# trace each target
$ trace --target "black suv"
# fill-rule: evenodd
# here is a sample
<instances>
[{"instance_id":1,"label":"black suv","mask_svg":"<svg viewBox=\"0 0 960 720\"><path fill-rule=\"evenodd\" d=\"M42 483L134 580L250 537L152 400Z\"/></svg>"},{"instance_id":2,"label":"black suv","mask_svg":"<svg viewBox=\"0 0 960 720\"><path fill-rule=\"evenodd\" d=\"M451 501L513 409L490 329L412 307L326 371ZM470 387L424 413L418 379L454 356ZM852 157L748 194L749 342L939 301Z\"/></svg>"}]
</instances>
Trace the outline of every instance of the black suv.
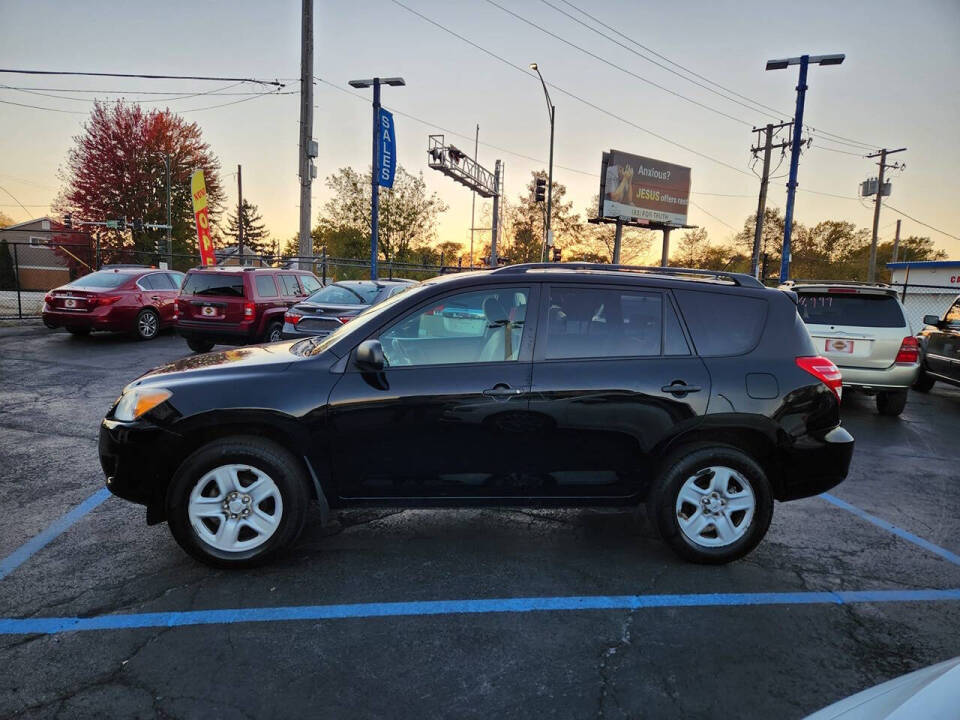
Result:
<instances>
[{"instance_id":1,"label":"black suv","mask_svg":"<svg viewBox=\"0 0 960 720\"><path fill-rule=\"evenodd\" d=\"M646 506L658 534L681 556L701 563L723 563L743 556L758 544L769 527L774 503L819 493L844 480L851 458L854 440L839 424L840 371L828 360L817 356L791 292L767 288L746 275L570 263L519 265L432 279L371 308L327 336L188 357L152 371L127 386L102 423L99 450L109 489L119 496L147 506L147 523L167 521L177 542L194 557L217 566L244 566L259 562L292 543L301 530L311 498L327 509L351 506Z\"/></svg>"},{"instance_id":2,"label":"black suv","mask_svg":"<svg viewBox=\"0 0 960 720\"><path fill-rule=\"evenodd\" d=\"M960 386L960 296L958 296L941 318L935 315L925 315L923 319L925 328L918 336L921 353L921 365L920 372L913 388L921 392L929 392L937 380L951 385Z\"/></svg>"}]
</instances>

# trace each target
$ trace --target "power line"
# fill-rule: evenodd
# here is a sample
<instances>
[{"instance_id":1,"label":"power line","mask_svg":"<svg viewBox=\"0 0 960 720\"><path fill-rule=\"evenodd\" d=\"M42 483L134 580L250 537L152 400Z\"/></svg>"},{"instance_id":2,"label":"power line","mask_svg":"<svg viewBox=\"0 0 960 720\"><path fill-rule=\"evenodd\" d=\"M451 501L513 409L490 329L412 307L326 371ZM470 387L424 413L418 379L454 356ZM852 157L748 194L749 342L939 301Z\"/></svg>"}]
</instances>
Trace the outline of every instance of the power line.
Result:
<instances>
[{"instance_id":1,"label":"power line","mask_svg":"<svg viewBox=\"0 0 960 720\"><path fill-rule=\"evenodd\" d=\"M960 237L957 236L920 221L904 212L894 207L887 202L886 207L900 215L920 225L930 229L956 240L960 240Z\"/></svg>"},{"instance_id":2,"label":"power line","mask_svg":"<svg viewBox=\"0 0 960 720\"><path fill-rule=\"evenodd\" d=\"M215 109L250 101L269 95L278 95L297 94L293 92L264 91L249 97L245 97L241 99L206 107L183 109L176 111L179 114ZM45 111L87 116L90 113L86 111L74 111L57 108L44 107L4 100L0 100L0 103L15 106Z\"/></svg>"},{"instance_id":3,"label":"power line","mask_svg":"<svg viewBox=\"0 0 960 720\"><path fill-rule=\"evenodd\" d=\"M752 123L705 104L668 88L623 67L574 43L526 18L502 6L494 0L484 0L488 3L526 24L539 30L544 33L589 56L634 78L670 94L707 110L744 125L752 126Z\"/></svg>"},{"instance_id":4,"label":"power line","mask_svg":"<svg viewBox=\"0 0 960 720\"><path fill-rule=\"evenodd\" d=\"M14 200L21 208L29 219L31 214L23 204L9 191L4 187L0 185L0 190L2 190Z\"/></svg>"},{"instance_id":5,"label":"power line","mask_svg":"<svg viewBox=\"0 0 960 720\"><path fill-rule=\"evenodd\" d=\"M693 201L689 199L689 203L699 210L723 225L736 232L737 228L734 227L720 218L714 215Z\"/></svg>"},{"instance_id":6,"label":"power line","mask_svg":"<svg viewBox=\"0 0 960 720\"><path fill-rule=\"evenodd\" d=\"M88 112L78 111L73 111L54 108L50 108L4 100L0 100L0 103L10 105L26 108L56 112L67 114L82 115L88 115Z\"/></svg>"},{"instance_id":7,"label":"power line","mask_svg":"<svg viewBox=\"0 0 960 720\"><path fill-rule=\"evenodd\" d=\"M14 86L2 85L2 87L19 90L32 91L65 92L96 94L102 94L107 95L111 94L122 95L133 93L140 95L180 95L183 91L168 91L128 90L87 89L79 88L54 88L30 86ZM221 95L225 96L236 95L251 95L258 94L263 91L250 91L233 93L229 92L221 92L221 90L212 90L197 94L208 95ZM236 83L225 87L230 88L243 83Z\"/></svg>"},{"instance_id":8,"label":"power line","mask_svg":"<svg viewBox=\"0 0 960 720\"><path fill-rule=\"evenodd\" d=\"M35 95L59 99L88 103L94 101L89 98L80 98L38 91L39 90L47 90L46 88L32 89L0 84L0 88L8 89ZM164 98L157 100L148 100L143 102L167 102L171 101L215 94L220 94L220 91L230 89L244 83L238 82L223 87L219 89L182 95L178 95L175 93L165 93L175 97ZM129 102L141 102L138 98L130 98ZM262 91L254 93L244 93L251 95L261 94ZM111 100L110 102L123 102L123 100ZM134 91L127 91L132 92L140 93Z\"/></svg>"},{"instance_id":9,"label":"power line","mask_svg":"<svg viewBox=\"0 0 960 720\"><path fill-rule=\"evenodd\" d=\"M550 87L575 100L623 123L648 134L664 142L679 148L741 174L753 177L751 173L726 162L696 150L639 125L621 116L553 83L546 83ZM500 62L526 75L530 75L528 70L504 58L448 28L436 21L406 5L399 0L390 0L395 4L434 26L470 45Z\"/></svg>"},{"instance_id":10,"label":"power line","mask_svg":"<svg viewBox=\"0 0 960 720\"><path fill-rule=\"evenodd\" d=\"M252 78L170 75L96 72L38 70L26 69L6 69L0 68L0 73L8 73L38 75L79 76L136 78L147 79L193 80L202 81L246 82L284 87L284 83L277 80L264 80Z\"/></svg>"}]
</instances>

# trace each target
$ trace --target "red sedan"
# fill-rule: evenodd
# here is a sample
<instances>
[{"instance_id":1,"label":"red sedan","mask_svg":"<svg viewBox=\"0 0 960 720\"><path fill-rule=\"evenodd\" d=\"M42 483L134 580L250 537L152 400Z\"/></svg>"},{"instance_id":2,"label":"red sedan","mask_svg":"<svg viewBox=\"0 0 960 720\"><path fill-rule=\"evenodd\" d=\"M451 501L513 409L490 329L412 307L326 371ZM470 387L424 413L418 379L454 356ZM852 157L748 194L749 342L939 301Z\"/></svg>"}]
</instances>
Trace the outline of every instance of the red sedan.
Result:
<instances>
[{"instance_id":1,"label":"red sedan","mask_svg":"<svg viewBox=\"0 0 960 720\"><path fill-rule=\"evenodd\" d=\"M173 325L177 297L184 275L180 272L135 266L105 266L101 270L86 275L51 291L45 296L42 317L44 324L51 328L64 327L74 335L84 335L93 330L131 332L142 340L155 338L160 329Z\"/></svg>"}]
</instances>

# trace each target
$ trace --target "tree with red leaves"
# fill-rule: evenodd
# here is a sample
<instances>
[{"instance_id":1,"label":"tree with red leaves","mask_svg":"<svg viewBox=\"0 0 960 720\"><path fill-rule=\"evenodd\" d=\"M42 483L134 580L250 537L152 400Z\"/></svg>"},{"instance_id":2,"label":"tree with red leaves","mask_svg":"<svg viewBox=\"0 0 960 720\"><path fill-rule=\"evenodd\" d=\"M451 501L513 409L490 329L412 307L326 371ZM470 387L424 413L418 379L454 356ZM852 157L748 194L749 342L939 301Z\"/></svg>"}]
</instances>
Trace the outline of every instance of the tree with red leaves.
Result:
<instances>
[{"instance_id":1,"label":"tree with red leaves","mask_svg":"<svg viewBox=\"0 0 960 720\"><path fill-rule=\"evenodd\" d=\"M166 224L166 182L164 156L169 154L171 159L171 205L173 248L174 254L197 254L190 184L191 172L203 169L210 206L211 224L215 223L224 195L219 176L219 161L202 138L201 128L168 110L145 110L136 104L96 102L82 133L74 137L75 144L68 154L66 168L60 171L65 185L55 206L61 213L72 212L75 226L81 221L101 221L124 218L159 224ZM144 262L150 259L157 239L165 237L165 230L133 231L105 230L101 231L101 251L104 261ZM175 259L175 266L191 266L190 259Z\"/></svg>"}]
</instances>

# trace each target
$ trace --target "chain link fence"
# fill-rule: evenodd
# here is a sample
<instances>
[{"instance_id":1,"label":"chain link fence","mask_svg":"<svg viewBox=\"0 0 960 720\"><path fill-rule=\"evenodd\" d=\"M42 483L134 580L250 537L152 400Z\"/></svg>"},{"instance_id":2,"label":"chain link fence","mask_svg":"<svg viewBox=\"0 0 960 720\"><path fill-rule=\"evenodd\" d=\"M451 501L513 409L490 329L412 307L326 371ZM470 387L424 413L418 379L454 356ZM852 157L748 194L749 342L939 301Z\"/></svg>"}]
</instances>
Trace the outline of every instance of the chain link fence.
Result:
<instances>
[{"instance_id":1,"label":"chain link fence","mask_svg":"<svg viewBox=\"0 0 960 720\"><path fill-rule=\"evenodd\" d=\"M908 322L913 333L919 333L924 327L923 319L924 315L935 315L941 318L960 294L960 285L931 285L902 283L889 286L897 290L906 313Z\"/></svg>"}]
</instances>

